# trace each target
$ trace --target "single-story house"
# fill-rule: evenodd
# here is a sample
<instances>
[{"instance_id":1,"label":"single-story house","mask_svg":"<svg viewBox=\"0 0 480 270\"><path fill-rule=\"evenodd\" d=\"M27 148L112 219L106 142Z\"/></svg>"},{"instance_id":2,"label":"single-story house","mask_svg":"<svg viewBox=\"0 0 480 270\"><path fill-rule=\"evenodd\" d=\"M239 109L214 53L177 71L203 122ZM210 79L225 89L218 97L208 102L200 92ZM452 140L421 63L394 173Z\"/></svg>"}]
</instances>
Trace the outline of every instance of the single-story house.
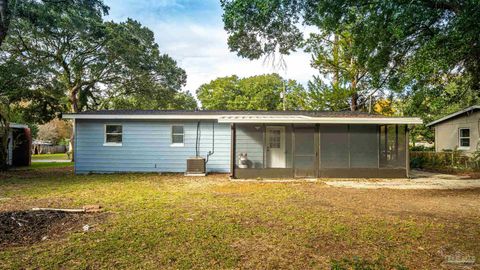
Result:
<instances>
[{"instance_id":1,"label":"single-story house","mask_svg":"<svg viewBox=\"0 0 480 270\"><path fill-rule=\"evenodd\" d=\"M7 151L8 157L7 164L11 166L29 166L31 163L31 151L30 151L32 139L31 138L31 133L29 128L27 125L14 123L9 124L10 129L8 137L8 146Z\"/></svg>"},{"instance_id":2,"label":"single-story house","mask_svg":"<svg viewBox=\"0 0 480 270\"><path fill-rule=\"evenodd\" d=\"M349 177L407 177L409 168L408 147L408 126L422 123L422 119L405 117L388 117L375 114L356 112L286 111L180 111L107 110L63 114L63 119L74 119L74 153L76 173L149 172L200 172L205 168L206 172L230 173L233 178Z\"/></svg>"},{"instance_id":3,"label":"single-story house","mask_svg":"<svg viewBox=\"0 0 480 270\"><path fill-rule=\"evenodd\" d=\"M447 150L455 150L455 149L463 151L467 153L472 153L477 150L478 145L480 141L480 136L479 132L480 126L480 105L475 105L451 114L427 124L427 127L433 127L435 131L435 151L439 152Z\"/></svg>"}]
</instances>

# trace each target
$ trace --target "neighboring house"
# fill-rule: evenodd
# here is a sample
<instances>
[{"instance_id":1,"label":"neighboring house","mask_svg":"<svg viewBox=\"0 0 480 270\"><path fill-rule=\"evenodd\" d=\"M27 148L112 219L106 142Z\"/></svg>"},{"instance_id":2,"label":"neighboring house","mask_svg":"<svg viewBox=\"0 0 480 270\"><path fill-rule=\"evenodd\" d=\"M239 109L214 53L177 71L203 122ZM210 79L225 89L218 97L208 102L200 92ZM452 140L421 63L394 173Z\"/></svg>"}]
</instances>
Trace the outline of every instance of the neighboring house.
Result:
<instances>
[{"instance_id":1,"label":"neighboring house","mask_svg":"<svg viewBox=\"0 0 480 270\"><path fill-rule=\"evenodd\" d=\"M36 155L39 154L49 154L62 153L66 153L68 148L64 145L55 145L50 141L37 140L33 140L32 145L32 153Z\"/></svg>"},{"instance_id":2,"label":"neighboring house","mask_svg":"<svg viewBox=\"0 0 480 270\"><path fill-rule=\"evenodd\" d=\"M27 125L14 123L9 123L10 129L8 141L8 159L7 164L11 166L29 166L31 163L31 135L30 130Z\"/></svg>"},{"instance_id":3,"label":"neighboring house","mask_svg":"<svg viewBox=\"0 0 480 270\"><path fill-rule=\"evenodd\" d=\"M427 127L433 127L435 131L435 151L440 152L446 150L452 150L456 149L471 153L477 150L477 146L479 142L480 114L480 106L472 106L465 109L449 115L427 124Z\"/></svg>"},{"instance_id":4,"label":"neighboring house","mask_svg":"<svg viewBox=\"0 0 480 270\"><path fill-rule=\"evenodd\" d=\"M340 177L406 177L408 173L408 125L421 124L422 120L418 118L390 117L357 112L258 111L93 111L63 115L63 119L74 119L74 137L75 173L145 172L187 172L187 158L200 157L205 159L207 172L230 173L233 178Z\"/></svg>"}]
</instances>

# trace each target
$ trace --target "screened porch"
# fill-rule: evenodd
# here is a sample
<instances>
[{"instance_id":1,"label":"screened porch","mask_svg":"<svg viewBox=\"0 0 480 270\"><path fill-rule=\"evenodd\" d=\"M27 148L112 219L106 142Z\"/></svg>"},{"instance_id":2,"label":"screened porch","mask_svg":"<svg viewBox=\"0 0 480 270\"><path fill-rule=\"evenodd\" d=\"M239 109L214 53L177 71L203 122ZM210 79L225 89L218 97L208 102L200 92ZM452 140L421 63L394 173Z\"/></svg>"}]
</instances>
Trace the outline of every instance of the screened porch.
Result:
<instances>
[{"instance_id":1,"label":"screened porch","mask_svg":"<svg viewBox=\"0 0 480 270\"><path fill-rule=\"evenodd\" d=\"M329 177L406 177L408 169L407 143L407 125L347 124L273 124L251 123L237 123L232 125L232 170L234 178L289 178L293 177L304 178Z\"/></svg>"}]
</instances>

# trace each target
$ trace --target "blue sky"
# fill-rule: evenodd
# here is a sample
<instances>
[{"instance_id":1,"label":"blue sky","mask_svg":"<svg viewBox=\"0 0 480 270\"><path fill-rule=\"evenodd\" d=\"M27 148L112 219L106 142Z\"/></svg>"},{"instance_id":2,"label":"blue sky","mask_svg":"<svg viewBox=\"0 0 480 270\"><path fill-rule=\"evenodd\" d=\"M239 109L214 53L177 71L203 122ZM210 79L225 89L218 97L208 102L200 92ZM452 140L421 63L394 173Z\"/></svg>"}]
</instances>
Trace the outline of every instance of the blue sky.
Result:
<instances>
[{"instance_id":1,"label":"blue sky","mask_svg":"<svg viewBox=\"0 0 480 270\"><path fill-rule=\"evenodd\" d=\"M218 77L236 75L242 77L275 72L287 78L295 79L304 85L317 72L309 66L310 56L302 52L297 52L284 57L287 66L286 70L276 68L268 61L261 59L253 61L236 56L235 52L230 52L227 45L227 33L223 28L222 11L219 0L104 0L110 8L108 19L119 22L131 18L136 20L148 27L155 33L155 37L161 51L168 54L177 61L179 66L186 70L188 79L185 89L194 92L201 84L206 83Z\"/></svg>"}]
</instances>

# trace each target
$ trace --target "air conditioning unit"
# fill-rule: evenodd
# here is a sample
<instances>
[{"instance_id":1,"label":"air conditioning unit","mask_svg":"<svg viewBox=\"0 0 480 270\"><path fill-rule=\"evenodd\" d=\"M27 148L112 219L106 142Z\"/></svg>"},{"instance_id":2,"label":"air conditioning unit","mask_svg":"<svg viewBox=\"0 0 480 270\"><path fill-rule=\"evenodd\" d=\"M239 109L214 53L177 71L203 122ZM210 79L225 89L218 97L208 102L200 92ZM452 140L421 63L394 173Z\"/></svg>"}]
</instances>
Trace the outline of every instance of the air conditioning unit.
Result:
<instances>
[{"instance_id":1,"label":"air conditioning unit","mask_svg":"<svg viewBox=\"0 0 480 270\"><path fill-rule=\"evenodd\" d=\"M187 159L187 169L185 175L188 176L205 176L206 174L206 165L205 158L201 157L194 157Z\"/></svg>"}]
</instances>

